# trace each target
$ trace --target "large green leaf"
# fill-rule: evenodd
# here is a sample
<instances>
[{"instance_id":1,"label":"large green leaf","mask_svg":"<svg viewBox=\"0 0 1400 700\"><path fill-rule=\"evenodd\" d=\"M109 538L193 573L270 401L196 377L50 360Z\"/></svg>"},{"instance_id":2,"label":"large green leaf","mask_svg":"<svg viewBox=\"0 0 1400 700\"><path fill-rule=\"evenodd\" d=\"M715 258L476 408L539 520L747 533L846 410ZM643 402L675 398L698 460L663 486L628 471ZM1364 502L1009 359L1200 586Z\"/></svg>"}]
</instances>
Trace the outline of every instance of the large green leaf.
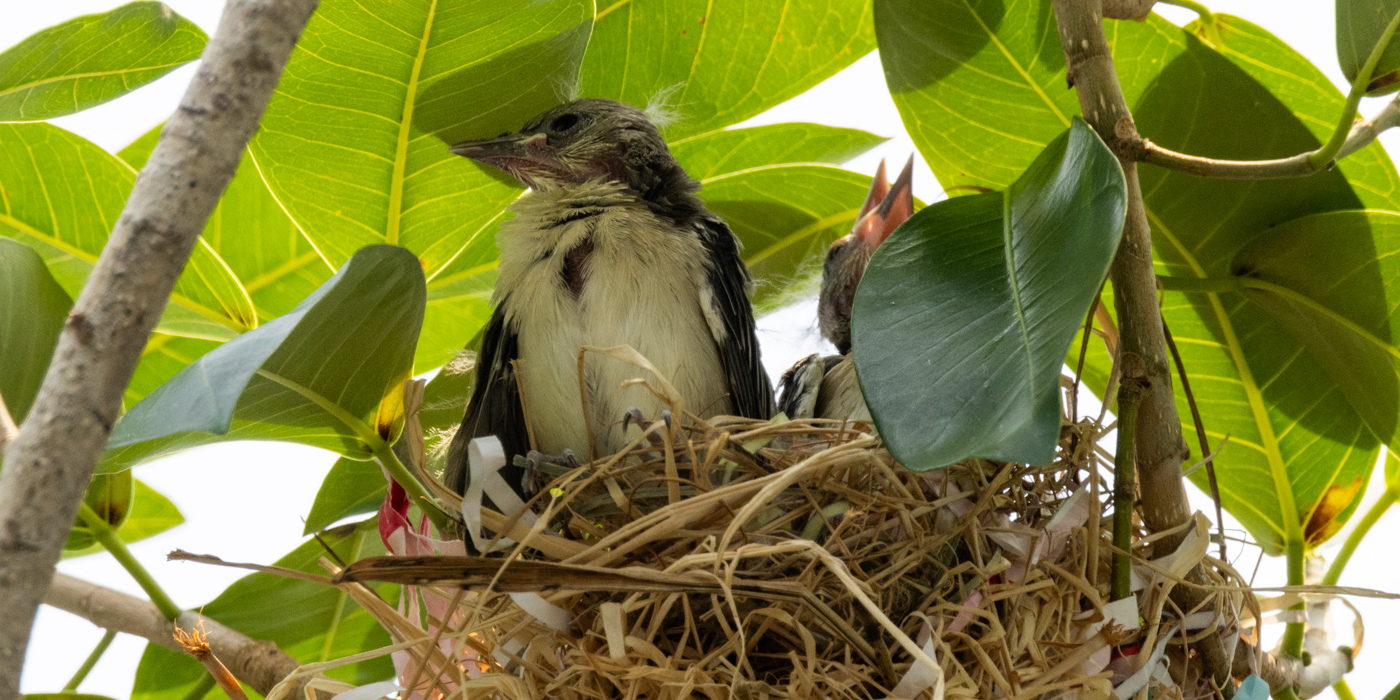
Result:
<instances>
[{"instance_id":1,"label":"large green leaf","mask_svg":"<svg viewBox=\"0 0 1400 700\"><path fill-rule=\"evenodd\" d=\"M256 317L264 322L285 314L329 277L332 271L313 249L271 195L250 159L245 158L206 225L202 237L222 258L247 291ZM149 340L135 374L124 395L126 406L133 405L185 366L233 335L217 338L179 336L158 331ZM162 127L157 126L118 152L118 156L134 169L142 168L156 144ZM171 320L167 315L162 330L173 331Z\"/></svg>"},{"instance_id":2,"label":"large green leaf","mask_svg":"<svg viewBox=\"0 0 1400 700\"><path fill-rule=\"evenodd\" d=\"M161 2L132 2L105 13L81 16L43 30L0 53L0 121L37 121L75 113L125 94L200 56L207 38L202 30Z\"/></svg>"},{"instance_id":3,"label":"large green leaf","mask_svg":"<svg viewBox=\"0 0 1400 700\"><path fill-rule=\"evenodd\" d=\"M72 301L55 281L37 253L13 240L0 237L0 368L0 395L15 422L22 423L34 400L45 375Z\"/></svg>"},{"instance_id":4,"label":"large green leaf","mask_svg":"<svg viewBox=\"0 0 1400 700\"><path fill-rule=\"evenodd\" d=\"M804 123L784 123L750 128L716 131L680 139L669 144L672 153L692 178L703 180L738 171L782 163L827 163L835 165L855 157L887 140L864 131Z\"/></svg>"},{"instance_id":5,"label":"large green leaf","mask_svg":"<svg viewBox=\"0 0 1400 700\"><path fill-rule=\"evenodd\" d=\"M853 346L860 383L883 439L904 466L921 471L939 468L973 456L1044 465L1052 460L1060 432L1059 380L1065 354L1107 271L1121 237L1127 192L1119 161L1085 122L1076 119L1066 137L1055 141L1007 191L952 199L925 208L894 232L873 256L858 291L853 311Z\"/></svg>"},{"instance_id":6,"label":"large green leaf","mask_svg":"<svg viewBox=\"0 0 1400 700\"><path fill-rule=\"evenodd\" d=\"M247 291L260 322L268 321L290 311L334 272L316 253L269 191L250 158L245 157L202 232L202 237L225 262ZM157 126L121 150L117 155L134 169L143 167L156 144L162 127Z\"/></svg>"},{"instance_id":7,"label":"large green leaf","mask_svg":"<svg viewBox=\"0 0 1400 700\"><path fill-rule=\"evenodd\" d=\"M1280 552L1286 541L1304 542L1303 523L1333 484L1348 484L1370 472L1379 445L1312 356L1264 311L1236 295L1168 293L1162 311L1181 351L1212 445L1231 435L1216 463L1223 502L1270 554ZM1006 4L879 0L876 16L889 83L911 134L943 185L999 186L1030 162L1030 151L1053 138L1079 107L1067 84L1049 0L1025 0ZM1169 148L1217 158L1258 159L1284 157L1316 148L1336 124L1344 99L1316 68L1268 33L1238 18L1216 15L1220 43L1214 47L1152 15L1144 22L1105 22L1118 72L1141 134ZM1343 160L1337 169L1302 180L1259 182L1206 180L1142 165L1140 173L1160 273L1198 277L1226 277L1234 253L1271 226L1315 212L1364 207L1396 208L1396 171L1377 144ZM1090 387L1101 394L1109 360L1096 346L1085 374ZM1184 395L1176 385L1179 413L1189 415ZM923 43L908 25L932 32ZM1187 443L1197 445L1188 423Z\"/></svg>"},{"instance_id":8,"label":"large green leaf","mask_svg":"<svg viewBox=\"0 0 1400 700\"><path fill-rule=\"evenodd\" d=\"M811 0L798 7L772 0L609 0L600 3L593 35L582 69L581 90L584 97L605 97L640 106L659 99L675 111L677 120L666 128L666 134L673 139L709 131L744 120L807 90L875 48L869 0Z\"/></svg>"},{"instance_id":9,"label":"large green leaf","mask_svg":"<svg viewBox=\"0 0 1400 700\"><path fill-rule=\"evenodd\" d=\"M256 639L271 642L303 664L337 659L389 645L392 641L380 625L338 589L321 584L257 572L238 581L201 609L203 615ZM148 643L137 670L131 700L181 700L208 674L200 663L187 656ZM334 550L343 561L350 561L386 553L378 536L375 518L361 523L343 526L323 533L319 539ZM389 656L329 670L326 675L358 685L388 679L394 674ZM317 560L329 556L320 542L312 539L277 561L275 565L327 576ZM381 586L376 589L392 603L397 595L395 586ZM209 700L227 697L217 688L203 698Z\"/></svg>"},{"instance_id":10,"label":"large green leaf","mask_svg":"<svg viewBox=\"0 0 1400 700\"><path fill-rule=\"evenodd\" d=\"M1348 81L1356 80L1387 25L1400 9L1400 0L1336 0L1336 37L1338 58L1343 73ZM1367 92L1373 96L1400 90L1400 38L1392 38L1372 73Z\"/></svg>"},{"instance_id":11,"label":"large green leaf","mask_svg":"<svg viewBox=\"0 0 1400 700\"><path fill-rule=\"evenodd\" d=\"M523 5L516 0L418 0L390 3L325 0L302 34L250 150L272 191L328 263L337 268L358 248L371 243L401 244L417 254L430 279L452 260L465 255L477 264L495 258L488 237L476 236L520 192L519 185L447 151L448 144L460 139L518 129L527 119L557 103L556 86L573 83L592 24L591 0L557 0ZM486 243L469 251L470 242Z\"/></svg>"},{"instance_id":12,"label":"large green leaf","mask_svg":"<svg viewBox=\"0 0 1400 700\"><path fill-rule=\"evenodd\" d=\"M305 520L304 533L308 535L321 530L346 517L375 512L383 502L388 489L388 482L380 466L375 463L340 458L331 468L318 491L310 512Z\"/></svg>"},{"instance_id":13,"label":"large green leaf","mask_svg":"<svg viewBox=\"0 0 1400 700\"><path fill-rule=\"evenodd\" d=\"M183 523L184 519L176 506L166 497L137 479L134 483L134 493L131 500L131 508L124 522L117 531L118 536L128 544L136 542L169 530ZM93 543L83 548L66 548L62 555L64 559L84 556L104 551L101 545Z\"/></svg>"},{"instance_id":14,"label":"large green leaf","mask_svg":"<svg viewBox=\"0 0 1400 700\"><path fill-rule=\"evenodd\" d=\"M75 298L101 251L133 185L136 173L127 164L80 137L48 124L0 124L0 206L0 231L38 250L65 291ZM201 237L175 287L161 327L174 334L225 340L239 331L256 326L256 316L246 290L218 254Z\"/></svg>"},{"instance_id":15,"label":"large green leaf","mask_svg":"<svg viewBox=\"0 0 1400 700\"><path fill-rule=\"evenodd\" d=\"M709 209L724 218L743 244L743 257L756 282L753 304L759 313L777 308L806 289L799 280L813 277L819 270L821 255L832 241L849 230L870 186L869 177L831 166L813 165L774 165L725 174L704 181L701 195Z\"/></svg>"},{"instance_id":16,"label":"large green leaf","mask_svg":"<svg viewBox=\"0 0 1400 700\"><path fill-rule=\"evenodd\" d=\"M1270 312L1275 320L1292 334L1324 368L1373 432L1389 445L1400 445L1400 324L1395 323L1400 305L1400 263L1393 254L1400 249L1400 213L1374 210L1325 212L1284 223L1250 243L1235 256L1231 270L1240 276L1241 291L1248 299Z\"/></svg>"},{"instance_id":17,"label":"large green leaf","mask_svg":"<svg viewBox=\"0 0 1400 700\"><path fill-rule=\"evenodd\" d=\"M416 258L402 247L381 245L362 248L338 273L291 312L218 347L185 368L127 412L116 425L98 470L109 472L196 445L234 439L268 439L301 442L365 459L379 441L395 439L403 418L401 384L410 376L415 343L421 327L426 293L422 273Z\"/></svg>"}]
</instances>

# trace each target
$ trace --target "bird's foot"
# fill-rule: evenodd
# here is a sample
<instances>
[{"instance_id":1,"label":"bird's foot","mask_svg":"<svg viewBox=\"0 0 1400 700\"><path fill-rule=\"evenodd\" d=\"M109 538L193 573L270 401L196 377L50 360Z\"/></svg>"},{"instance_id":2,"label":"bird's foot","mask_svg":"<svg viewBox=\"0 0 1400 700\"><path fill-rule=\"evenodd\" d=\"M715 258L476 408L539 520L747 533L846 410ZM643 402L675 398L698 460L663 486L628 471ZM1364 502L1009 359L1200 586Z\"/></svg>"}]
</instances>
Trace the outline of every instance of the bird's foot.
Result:
<instances>
[{"instance_id":1,"label":"bird's foot","mask_svg":"<svg viewBox=\"0 0 1400 700\"><path fill-rule=\"evenodd\" d=\"M631 407L626 412L622 425L624 433L631 424L636 424L645 434L652 445L660 445L664 444L665 439L651 428L658 422L647 420L641 410L636 407ZM672 426L672 413L668 410L662 410L661 415L661 420L668 432Z\"/></svg>"},{"instance_id":2,"label":"bird's foot","mask_svg":"<svg viewBox=\"0 0 1400 700\"><path fill-rule=\"evenodd\" d=\"M541 465L549 465L562 468L564 472L571 471L580 467L582 463L572 451L566 448L560 455L547 454L536 450L531 450L523 457L517 455L514 461L516 465L523 468L524 472L521 478L521 486L526 498L532 497L536 491L539 482L538 477L541 470Z\"/></svg>"}]
</instances>

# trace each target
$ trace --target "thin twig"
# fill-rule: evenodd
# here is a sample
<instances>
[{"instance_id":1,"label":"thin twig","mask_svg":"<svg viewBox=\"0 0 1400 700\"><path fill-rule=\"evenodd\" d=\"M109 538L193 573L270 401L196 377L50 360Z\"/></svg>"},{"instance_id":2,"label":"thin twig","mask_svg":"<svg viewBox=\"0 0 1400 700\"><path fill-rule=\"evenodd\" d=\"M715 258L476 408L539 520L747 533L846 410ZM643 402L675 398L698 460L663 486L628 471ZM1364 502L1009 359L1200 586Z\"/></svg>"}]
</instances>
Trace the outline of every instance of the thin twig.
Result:
<instances>
[{"instance_id":1,"label":"thin twig","mask_svg":"<svg viewBox=\"0 0 1400 700\"><path fill-rule=\"evenodd\" d=\"M1132 520L1137 495L1135 449L1139 407L1143 394L1151 387L1144 381L1145 369L1140 358L1133 353L1124 353L1120 360L1122 378L1117 397L1118 429L1115 455L1114 488L1113 543L1117 550L1113 553L1110 584L1111 592L1110 599L1114 601L1131 597L1131 582Z\"/></svg>"},{"instance_id":2,"label":"thin twig","mask_svg":"<svg viewBox=\"0 0 1400 700\"><path fill-rule=\"evenodd\" d=\"M62 692L69 693L75 692L108 648L117 635L117 630L109 629L104 633L103 637L64 687Z\"/></svg>"},{"instance_id":3,"label":"thin twig","mask_svg":"<svg viewBox=\"0 0 1400 700\"><path fill-rule=\"evenodd\" d=\"M1337 127L1328 142L1311 151L1280 159L1249 161L1221 160L1179 153L1152 143L1146 139L1128 140L1127 149L1139 161L1198 176L1220 179L1263 180L1307 177L1333 167L1337 161L1369 145L1383 132L1400 122L1400 97L1395 98L1373 117L1359 122L1355 121L1360 99L1364 96L1383 51L1400 26L1400 11L1396 12L1382 34L1367 61L1352 84Z\"/></svg>"},{"instance_id":4,"label":"thin twig","mask_svg":"<svg viewBox=\"0 0 1400 700\"><path fill-rule=\"evenodd\" d=\"M1219 548L1220 561L1228 561L1225 538L1222 506L1214 464L1214 459L1200 412L1189 383L1189 379L1178 349L1164 317L1163 322L1164 337L1181 381L1201 448L1216 513L1216 523L1220 537Z\"/></svg>"},{"instance_id":5,"label":"thin twig","mask_svg":"<svg viewBox=\"0 0 1400 700\"><path fill-rule=\"evenodd\" d=\"M203 228L236 171L301 32L317 5L317 0L230 0L177 110L167 122L64 326L43 384L18 436L9 446L0 479L0 697L17 697L20 673L36 611L54 577L54 567L97 463L121 409L122 397L151 334Z\"/></svg>"}]
</instances>

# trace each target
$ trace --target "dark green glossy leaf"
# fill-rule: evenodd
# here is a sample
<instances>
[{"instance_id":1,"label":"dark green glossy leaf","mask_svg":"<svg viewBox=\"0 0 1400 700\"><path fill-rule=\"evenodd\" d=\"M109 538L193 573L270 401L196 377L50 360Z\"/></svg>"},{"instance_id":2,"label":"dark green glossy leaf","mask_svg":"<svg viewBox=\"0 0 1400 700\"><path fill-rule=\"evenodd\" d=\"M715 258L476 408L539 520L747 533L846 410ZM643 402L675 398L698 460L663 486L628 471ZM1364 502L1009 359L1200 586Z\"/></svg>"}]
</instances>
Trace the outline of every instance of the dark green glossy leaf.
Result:
<instances>
[{"instance_id":1,"label":"dark green glossy leaf","mask_svg":"<svg viewBox=\"0 0 1400 700\"><path fill-rule=\"evenodd\" d=\"M1387 25L1400 9L1400 0L1336 0L1336 37L1338 58L1343 74L1349 82L1356 80ZM1386 94L1400 89L1400 38L1392 38L1371 75L1367 92L1372 95Z\"/></svg>"},{"instance_id":2,"label":"dark green glossy leaf","mask_svg":"<svg viewBox=\"0 0 1400 700\"><path fill-rule=\"evenodd\" d=\"M834 167L815 165L778 165L740 171L705 180L701 194L708 208L723 217L744 245L742 254L756 283L753 305L759 313L777 308L805 291L802 280L812 278L819 272L821 256L832 241L849 231L870 186L869 177Z\"/></svg>"},{"instance_id":3,"label":"dark green glossy leaf","mask_svg":"<svg viewBox=\"0 0 1400 700\"><path fill-rule=\"evenodd\" d=\"M691 177L702 180L742 170L784 163L826 163L838 165L888 140L859 130L804 123L784 123L750 128L715 131L670 142L670 150Z\"/></svg>"},{"instance_id":4,"label":"dark green glossy leaf","mask_svg":"<svg viewBox=\"0 0 1400 700\"><path fill-rule=\"evenodd\" d=\"M573 84L592 23L592 3L587 0L560 0L524 5L516 0L422 0L374 4L345 0L325 0L303 32L250 149L258 167L273 192L329 264L339 267L358 248L375 242L401 245L416 253L430 278L451 261L465 256L472 265L495 259L489 238L477 235L521 192L517 183L447 151L449 143L516 129L539 112L558 103L557 86Z\"/></svg>"},{"instance_id":5,"label":"dark green glossy leaf","mask_svg":"<svg viewBox=\"0 0 1400 700\"><path fill-rule=\"evenodd\" d=\"M304 535L317 532L346 517L375 512L383 502L388 489L388 483L380 466L373 462L357 461L341 458L331 468L318 491L310 512L305 520Z\"/></svg>"},{"instance_id":6,"label":"dark green glossy leaf","mask_svg":"<svg viewBox=\"0 0 1400 700\"><path fill-rule=\"evenodd\" d=\"M303 664L332 660L392 644L388 635L376 621L335 588L312 582L256 573L239 580L202 608L202 614L255 639L270 641ZM181 700L207 673L200 663L187 656L149 643L137 669L131 700ZM350 561L386 553L379 539L375 518L360 523L335 528L322 534L321 538L343 561ZM394 674L389 656L328 670L328 676L358 685L388 679ZM277 561L275 565L327 576L317 560L329 556L318 541L310 540ZM377 586L377 591L392 603L397 597L397 586ZM204 698L208 700L227 697L216 688Z\"/></svg>"},{"instance_id":7,"label":"dark green glossy leaf","mask_svg":"<svg viewBox=\"0 0 1400 700\"><path fill-rule=\"evenodd\" d=\"M38 32L0 54L0 121L38 121L75 113L125 94L200 56L207 38L199 27L159 2L132 2L107 12L78 17Z\"/></svg>"},{"instance_id":8,"label":"dark green glossy leaf","mask_svg":"<svg viewBox=\"0 0 1400 700\"><path fill-rule=\"evenodd\" d=\"M293 311L218 347L187 367L128 411L116 425L98 470L112 472L152 458L200 444L234 439L266 439L296 441L367 459L376 441L395 438L403 419L401 385L410 376L414 346L421 327L426 293L418 260L402 247L381 245L362 248L341 270Z\"/></svg>"},{"instance_id":9,"label":"dark green glossy leaf","mask_svg":"<svg viewBox=\"0 0 1400 700\"><path fill-rule=\"evenodd\" d=\"M1126 187L1118 160L1082 120L1075 120L1066 138L1054 141L1008 191L951 199L925 208L896 230L873 257L860 286L853 311L853 346L860 383L883 439L903 465L919 471L939 468L972 456L1043 465L1052 461L1060 430L1059 380L1064 358L1118 247L1126 204Z\"/></svg>"},{"instance_id":10,"label":"dark green glossy leaf","mask_svg":"<svg viewBox=\"0 0 1400 700\"><path fill-rule=\"evenodd\" d=\"M1311 355L1264 311L1236 295L1167 293L1161 308L1182 353L1212 446L1232 436L1215 462L1224 504L1270 554L1281 552L1285 540L1303 541L1301 510L1321 501L1330 486L1363 479L1375 461L1378 444ZM889 83L911 135L943 184L999 187L1028 164L1034 149L1049 141L1079 108L1067 85L1049 0L970 3L879 0L875 14ZM1214 47L1152 15L1144 22L1105 22L1122 86L1143 136L1170 149L1217 158L1260 159L1284 157L1316 148L1336 125L1344 99L1315 67L1270 34L1238 18L1216 14L1219 41ZM1256 182L1206 180L1142 165L1139 170L1160 273L1198 277L1225 277L1233 254L1268 227L1315 212L1366 207L1397 209L1398 177L1384 150L1375 144L1342 161L1337 169L1303 180ZM1101 343L1093 342L1085 374L1086 383L1101 395L1110 365ZM1180 415L1190 415L1179 383L1175 383ZM1189 421L1184 427L1194 452L1198 443ZM930 32L927 42L916 42L918 30Z\"/></svg>"},{"instance_id":11,"label":"dark green glossy leaf","mask_svg":"<svg viewBox=\"0 0 1400 700\"><path fill-rule=\"evenodd\" d=\"M29 248L8 238L0 238L0 368L0 395L16 423L22 423L33 403L46 372L71 304L70 298L55 281L39 255Z\"/></svg>"},{"instance_id":12,"label":"dark green glossy leaf","mask_svg":"<svg viewBox=\"0 0 1400 700\"><path fill-rule=\"evenodd\" d=\"M131 508L125 522L118 531L118 536L127 544L133 543L169 530L183 523L184 519L178 509L169 499L137 479ZM84 556L104 551L102 547L94 543L84 548L65 550L62 555L64 559Z\"/></svg>"},{"instance_id":13,"label":"dark green glossy leaf","mask_svg":"<svg viewBox=\"0 0 1400 700\"><path fill-rule=\"evenodd\" d=\"M59 284L75 299L99 255L134 183L135 173L126 163L75 135L50 124L0 124L0 189L5 193L0 211L0 231L36 249L48 264ZM172 334L223 340L257 324L248 292L217 253L201 237L176 285L160 328Z\"/></svg>"},{"instance_id":14,"label":"dark green glossy leaf","mask_svg":"<svg viewBox=\"0 0 1400 700\"><path fill-rule=\"evenodd\" d=\"M596 22L582 69L582 96L611 98L641 107L657 99L671 106L678 119L665 129L670 139L716 130L748 118L801 93L875 48L869 0L810 0L795 8L785 3L747 0L609 0L599 3Z\"/></svg>"}]
</instances>

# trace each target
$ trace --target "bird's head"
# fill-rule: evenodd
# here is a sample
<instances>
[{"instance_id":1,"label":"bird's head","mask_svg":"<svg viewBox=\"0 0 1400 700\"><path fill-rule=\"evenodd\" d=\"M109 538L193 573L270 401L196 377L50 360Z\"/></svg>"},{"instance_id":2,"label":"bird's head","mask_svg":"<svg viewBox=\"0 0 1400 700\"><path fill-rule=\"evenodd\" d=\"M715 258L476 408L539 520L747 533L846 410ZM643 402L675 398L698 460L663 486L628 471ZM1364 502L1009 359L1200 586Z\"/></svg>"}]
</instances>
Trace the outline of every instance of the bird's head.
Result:
<instances>
[{"instance_id":1,"label":"bird's head","mask_svg":"<svg viewBox=\"0 0 1400 700\"><path fill-rule=\"evenodd\" d=\"M626 185L647 196L663 182L679 177L689 184L689 179L671 155L657 128L640 109L615 101L604 99L581 99L555 107L531 119L516 133L506 133L496 137L460 142L450 148L453 153L499 168L533 189L547 191L599 179Z\"/></svg>"},{"instance_id":2,"label":"bird's head","mask_svg":"<svg viewBox=\"0 0 1400 700\"><path fill-rule=\"evenodd\" d=\"M856 291L871 256L890 234L913 213L912 185L912 156L892 186L886 181L885 164L881 162L866 199L858 213L856 222L849 234L835 241L827 252L824 264L818 308L819 325L823 336L833 343L841 354L847 354L851 348L851 313Z\"/></svg>"}]
</instances>

